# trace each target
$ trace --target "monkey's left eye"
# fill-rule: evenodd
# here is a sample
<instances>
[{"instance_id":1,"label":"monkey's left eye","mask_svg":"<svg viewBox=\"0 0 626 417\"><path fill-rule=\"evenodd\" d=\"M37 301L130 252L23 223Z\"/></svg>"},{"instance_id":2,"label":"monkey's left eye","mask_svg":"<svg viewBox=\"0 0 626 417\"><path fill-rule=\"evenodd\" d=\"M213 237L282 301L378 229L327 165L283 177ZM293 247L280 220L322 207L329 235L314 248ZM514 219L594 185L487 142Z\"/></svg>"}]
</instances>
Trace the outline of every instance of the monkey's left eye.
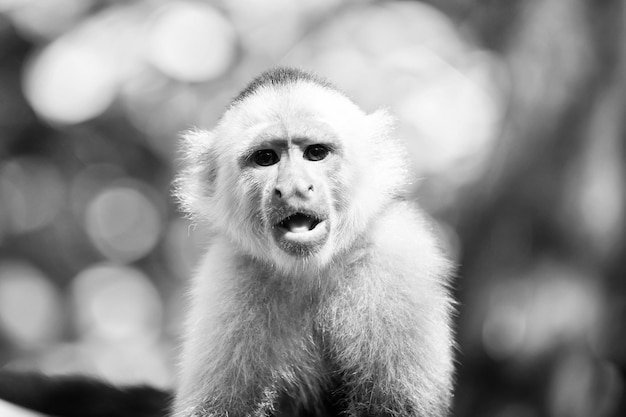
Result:
<instances>
[{"instance_id":1,"label":"monkey's left eye","mask_svg":"<svg viewBox=\"0 0 626 417\"><path fill-rule=\"evenodd\" d=\"M252 156L252 161L256 164L260 166L270 166L276 164L280 159L278 155L272 150L260 150L255 152Z\"/></svg>"},{"instance_id":2,"label":"monkey's left eye","mask_svg":"<svg viewBox=\"0 0 626 417\"><path fill-rule=\"evenodd\" d=\"M323 145L315 144L317 145L312 145L307 147L304 152L304 157L311 161L318 161L322 160L326 158L330 152L329 148Z\"/></svg>"}]
</instances>

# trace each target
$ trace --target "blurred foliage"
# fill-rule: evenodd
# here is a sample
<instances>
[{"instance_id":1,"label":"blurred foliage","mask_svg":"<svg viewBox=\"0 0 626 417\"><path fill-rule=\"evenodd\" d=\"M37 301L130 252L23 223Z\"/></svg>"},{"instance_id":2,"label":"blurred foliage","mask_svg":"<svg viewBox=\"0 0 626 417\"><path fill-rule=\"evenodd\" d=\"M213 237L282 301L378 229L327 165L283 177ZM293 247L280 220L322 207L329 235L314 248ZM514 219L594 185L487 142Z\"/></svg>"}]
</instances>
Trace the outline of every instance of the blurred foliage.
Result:
<instances>
[{"instance_id":1,"label":"blurred foliage","mask_svg":"<svg viewBox=\"0 0 626 417\"><path fill-rule=\"evenodd\" d=\"M624 0L457 0L388 2L327 0L210 1L192 0L0 0L0 364L16 368L38 368L50 373L89 372L117 382L145 381L164 386L173 385L172 366L182 309L184 283L207 238L183 219L170 199L170 184L177 165L177 132L193 126L210 128L237 91L258 72L279 63L312 69L328 77L368 111L385 105L398 115L397 132L409 148L416 179L413 194L433 216L450 251L460 266L455 288L459 300L456 416L555 417L619 416L625 412L624 383L626 366L625 149L626 38Z\"/></svg>"}]
</instances>

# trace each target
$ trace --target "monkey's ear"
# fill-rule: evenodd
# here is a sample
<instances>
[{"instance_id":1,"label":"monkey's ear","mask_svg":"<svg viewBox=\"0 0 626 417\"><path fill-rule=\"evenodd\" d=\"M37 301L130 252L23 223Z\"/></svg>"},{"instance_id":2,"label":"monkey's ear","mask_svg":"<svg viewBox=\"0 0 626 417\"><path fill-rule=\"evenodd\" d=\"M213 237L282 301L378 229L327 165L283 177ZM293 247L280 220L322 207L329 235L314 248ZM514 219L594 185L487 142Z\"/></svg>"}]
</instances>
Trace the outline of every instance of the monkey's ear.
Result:
<instances>
[{"instance_id":1,"label":"monkey's ear","mask_svg":"<svg viewBox=\"0 0 626 417\"><path fill-rule=\"evenodd\" d=\"M378 137L388 137L395 127L396 119L387 109L381 108L372 113L368 115L369 127L374 128L376 132L375 136Z\"/></svg>"},{"instance_id":2,"label":"monkey's ear","mask_svg":"<svg viewBox=\"0 0 626 417\"><path fill-rule=\"evenodd\" d=\"M380 109L367 116L367 124L368 130L372 136L373 145L372 150L376 153L376 157L372 157L372 160L379 164L378 170L374 170L370 169L371 172L385 172L385 176L376 175L381 186L381 191L390 193L394 195L404 190L408 182L408 162L404 145L395 134L395 130L397 119L385 109Z\"/></svg>"},{"instance_id":3,"label":"monkey's ear","mask_svg":"<svg viewBox=\"0 0 626 417\"><path fill-rule=\"evenodd\" d=\"M203 130L195 129L184 132L181 136L182 140L181 148L182 154L180 173L174 183L174 194L185 211L191 216L200 216L207 210L207 202L213 197L218 169L216 152L213 146L214 133Z\"/></svg>"}]
</instances>

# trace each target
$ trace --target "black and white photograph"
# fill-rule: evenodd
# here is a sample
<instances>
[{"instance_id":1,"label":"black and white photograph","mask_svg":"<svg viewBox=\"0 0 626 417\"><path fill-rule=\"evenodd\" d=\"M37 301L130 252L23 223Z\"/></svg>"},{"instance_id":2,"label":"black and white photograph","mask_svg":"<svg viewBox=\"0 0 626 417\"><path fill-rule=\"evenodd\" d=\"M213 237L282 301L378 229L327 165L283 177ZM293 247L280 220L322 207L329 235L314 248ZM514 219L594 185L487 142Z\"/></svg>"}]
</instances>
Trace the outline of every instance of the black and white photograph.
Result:
<instances>
[{"instance_id":1,"label":"black and white photograph","mask_svg":"<svg viewBox=\"0 0 626 417\"><path fill-rule=\"evenodd\" d=\"M0 0L0 417L622 417L626 411L626 0Z\"/></svg>"}]
</instances>

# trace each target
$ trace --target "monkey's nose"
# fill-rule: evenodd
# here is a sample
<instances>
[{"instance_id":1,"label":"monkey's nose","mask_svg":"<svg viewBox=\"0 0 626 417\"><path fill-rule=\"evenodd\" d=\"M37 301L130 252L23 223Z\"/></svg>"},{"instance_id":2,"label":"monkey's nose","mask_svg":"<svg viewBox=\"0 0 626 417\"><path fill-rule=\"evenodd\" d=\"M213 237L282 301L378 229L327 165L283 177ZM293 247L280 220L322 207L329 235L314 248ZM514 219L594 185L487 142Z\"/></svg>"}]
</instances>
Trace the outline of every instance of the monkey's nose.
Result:
<instances>
[{"instance_id":1,"label":"monkey's nose","mask_svg":"<svg viewBox=\"0 0 626 417\"><path fill-rule=\"evenodd\" d=\"M299 184L295 183L286 185L277 185L274 189L274 196L279 199L288 199L293 197L307 199L313 194L315 189L313 185L307 182L303 182Z\"/></svg>"}]
</instances>

